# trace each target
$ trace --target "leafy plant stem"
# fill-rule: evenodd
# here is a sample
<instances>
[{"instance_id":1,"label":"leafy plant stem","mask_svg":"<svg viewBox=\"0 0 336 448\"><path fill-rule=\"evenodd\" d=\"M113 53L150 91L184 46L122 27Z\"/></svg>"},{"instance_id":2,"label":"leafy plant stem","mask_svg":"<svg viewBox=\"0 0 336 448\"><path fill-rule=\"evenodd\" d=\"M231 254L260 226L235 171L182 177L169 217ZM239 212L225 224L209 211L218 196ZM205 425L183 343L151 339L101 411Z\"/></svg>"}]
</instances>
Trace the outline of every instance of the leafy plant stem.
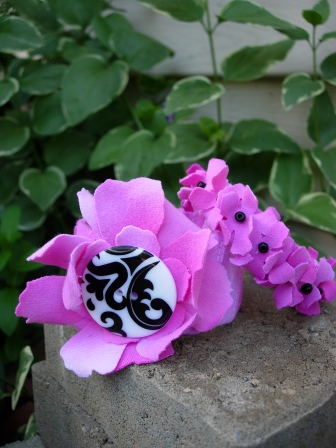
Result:
<instances>
[{"instance_id":1,"label":"leafy plant stem","mask_svg":"<svg viewBox=\"0 0 336 448\"><path fill-rule=\"evenodd\" d=\"M135 110L132 106L128 99L125 95L122 95L123 101L124 99L125 104L129 111L135 123L139 129L139 130L143 130L144 128L144 127Z\"/></svg>"},{"instance_id":2,"label":"leafy plant stem","mask_svg":"<svg viewBox=\"0 0 336 448\"><path fill-rule=\"evenodd\" d=\"M311 46L313 54L313 79L316 80L317 78L317 60L316 56L317 52L316 35L316 26L313 26L312 39L312 44Z\"/></svg>"},{"instance_id":3,"label":"leafy plant stem","mask_svg":"<svg viewBox=\"0 0 336 448\"><path fill-rule=\"evenodd\" d=\"M201 22L208 36L210 51L211 60L213 71L214 78L215 82L219 82L219 77L217 69L217 65L215 49L213 36L216 26L213 29L211 23L210 11L209 7L208 0L206 0L205 4L206 14L206 22L208 23ZM219 125L221 125L222 118L221 113L221 100L217 98L216 102L217 108L217 120Z\"/></svg>"},{"instance_id":4,"label":"leafy plant stem","mask_svg":"<svg viewBox=\"0 0 336 448\"><path fill-rule=\"evenodd\" d=\"M316 55L317 51L316 38L316 26L313 25L312 40L311 49L312 47L313 59L313 79L317 81L317 60ZM319 125L318 122L319 122L318 118L318 109L316 106L314 109L314 123L316 142L319 147L320 145Z\"/></svg>"}]
</instances>

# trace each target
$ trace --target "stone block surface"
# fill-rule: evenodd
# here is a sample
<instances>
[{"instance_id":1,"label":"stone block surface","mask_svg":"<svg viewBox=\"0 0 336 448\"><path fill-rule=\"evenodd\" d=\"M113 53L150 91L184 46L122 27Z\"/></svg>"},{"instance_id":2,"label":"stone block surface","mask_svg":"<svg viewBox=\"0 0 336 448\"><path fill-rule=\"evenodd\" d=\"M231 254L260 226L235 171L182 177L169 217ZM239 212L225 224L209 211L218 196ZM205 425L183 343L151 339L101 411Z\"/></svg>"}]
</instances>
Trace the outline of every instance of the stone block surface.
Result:
<instances>
[{"instance_id":1,"label":"stone block surface","mask_svg":"<svg viewBox=\"0 0 336 448\"><path fill-rule=\"evenodd\" d=\"M297 314L293 309L276 310L271 291L256 286L250 277L245 278L243 306L234 322L197 336L184 336L174 343L176 355L159 363L139 366L132 366L110 376L93 375L88 379L78 378L64 367L58 350L73 333L71 328L46 326L47 364L36 365L34 371L34 385L37 425L46 448L75 447L165 447L250 448L255 447L328 448L336 445L336 304L325 303L319 316L309 317ZM60 445L55 443L55 430L62 434Z\"/></svg>"},{"instance_id":2,"label":"stone block surface","mask_svg":"<svg viewBox=\"0 0 336 448\"><path fill-rule=\"evenodd\" d=\"M44 446L40 437L38 436L34 436L29 439L24 441L20 441L8 444L5 445L4 448L44 448Z\"/></svg>"}]
</instances>

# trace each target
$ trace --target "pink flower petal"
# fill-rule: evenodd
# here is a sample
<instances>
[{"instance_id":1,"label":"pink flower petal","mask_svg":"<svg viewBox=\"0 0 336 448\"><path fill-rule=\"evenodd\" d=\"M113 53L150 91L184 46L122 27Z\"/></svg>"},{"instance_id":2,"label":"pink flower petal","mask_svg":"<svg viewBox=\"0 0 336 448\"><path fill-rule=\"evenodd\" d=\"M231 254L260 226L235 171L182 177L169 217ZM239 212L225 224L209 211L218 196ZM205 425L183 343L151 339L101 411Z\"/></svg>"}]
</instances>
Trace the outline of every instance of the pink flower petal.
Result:
<instances>
[{"instance_id":1,"label":"pink flower petal","mask_svg":"<svg viewBox=\"0 0 336 448\"><path fill-rule=\"evenodd\" d=\"M309 307L308 308L304 306L304 305L300 303L300 304L296 306L296 311L303 314L310 316L312 315L316 315L320 314L320 306L318 301L314 303Z\"/></svg>"},{"instance_id":2,"label":"pink flower petal","mask_svg":"<svg viewBox=\"0 0 336 448\"><path fill-rule=\"evenodd\" d=\"M136 344L132 343L128 345L127 345L125 349L115 370L116 371L118 371L130 365L135 364L139 365L144 364L150 363L154 362L150 359L142 357L137 351L136 346Z\"/></svg>"},{"instance_id":3,"label":"pink flower petal","mask_svg":"<svg viewBox=\"0 0 336 448\"><path fill-rule=\"evenodd\" d=\"M159 358L161 353L167 348L171 341L176 339L184 332L186 328L190 327L195 317L195 316L186 319L185 312L183 308L178 303L172 316L166 325L156 333L140 340L137 345L137 350L140 355L153 361L157 361Z\"/></svg>"},{"instance_id":4,"label":"pink flower petal","mask_svg":"<svg viewBox=\"0 0 336 448\"><path fill-rule=\"evenodd\" d=\"M97 238L101 237L101 233L99 228L99 224L97 219L95 207L94 196L90 192L83 188L80 192L77 193L80 208L82 216L91 228L95 234Z\"/></svg>"},{"instance_id":5,"label":"pink flower petal","mask_svg":"<svg viewBox=\"0 0 336 448\"><path fill-rule=\"evenodd\" d=\"M20 296L19 300L19 304L16 309L16 315L23 317L27 317L27 324L32 322L64 325L74 324L82 318L77 313L68 310L64 307L62 297L62 291L65 277L61 276L46 276L27 283L27 286Z\"/></svg>"},{"instance_id":6,"label":"pink flower petal","mask_svg":"<svg viewBox=\"0 0 336 448\"><path fill-rule=\"evenodd\" d=\"M275 303L278 309L291 305L293 300L293 292L294 286L290 283L284 283L286 284L281 284L277 285L274 291L274 295Z\"/></svg>"},{"instance_id":7,"label":"pink flower petal","mask_svg":"<svg viewBox=\"0 0 336 448\"><path fill-rule=\"evenodd\" d=\"M77 221L77 222L74 229L74 235L85 237L91 240L93 240L97 238L96 234L93 232L91 228L84 219L81 219Z\"/></svg>"},{"instance_id":8,"label":"pink flower petal","mask_svg":"<svg viewBox=\"0 0 336 448\"><path fill-rule=\"evenodd\" d=\"M116 235L127 225L132 225L145 230L150 230L156 235L161 225L164 217L164 195L160 182L149 179L139 178L126 182L107 180L97 188L94 197L97 218L102 237L112 245L114 245Z\"/></svg>"},{"instance_id":9,"label":"pink flower petal","mask_svg":"<svg viewBox=\"0 0 336 448\"><path fill-rule=\"evenodd\" d=\"M81 289L81 277L86 267L93 257L102 251L110 247L109 243L103 240L97 240L91 244L87 243L82 243L75 249L71 255L71 260L68 268L63 290L63 299L66 309L71 309L77 311L82 304L83 303Z\"/></svg>"},{"instance_id":10,"label":"pink flower petal","mask_svg":"<svg viewBox=\"0 0 336 448\"><path fill-rule=\"evenodd\" d=\"M174 241L168 246L161 249L161 259L170 258L175 258L181 261L190 271L192 275L198 270L202 269L210 237L210 231L206 229L193 233L189 231L179 238Z\"/></svg>"},{"instance_id":11,"label":"pink flower petal","mask_svg":"<svg viewBox=\"0 0 336 448\"><path fill-rule=\"evenodd\" d=\"M115 370L125 349L126 345L116 345L105 342L103 336L103 329L97 331L97 325L94 323L90 323L78 333L69 340L61 349L60 353L65 363L65 367L74 371L80 377L88 377L95 371L103 375L111 373Z\"/></svg>"},{"instance_id":12,"label":"pink flower petal","mask_svg":"<svg viewBox=\"0 0 336 448\"><path fill-rule=\"evenodd\" d=\"M215 206L216 202L216 195L214 192L208 191L202 188L195 188L191 193L189 199L192 205L195 210L207 210Z\"/></svg>"},{"instance_id":13,"label":"pink flower petal","mask_svg":"<svg viewBox=\"0 0 336 448\"><path fill-rule=\"evenodd\" d=\"M46 264L47 265L52 265L67 269L70 261L71 254L76 247L81 244L90 241L85 237L65 234L61 234L52 239L28 258L28 261L34 261Z\"/></svg>"},{"instance_id":14,"label":"pink flower petal","mask_svg":"<svg viewBox=\"0 0 336 448\"><path fill-rule=\"evenodd\" d=\"M269 274L269 281L274 284L280 284L288 282L295 274L295 269L286 262L284 262L284 263L277 267L272 269Z\"/></svg>"},{"instance_id":15,"label":"pink flower petal","mask_svg":"<svg viewBox=\"0 0 336 448\"><path fill-rule=\"evenodd\" d=\"M321 289L322 291L322 295L323 299L329 302L333 301L336 297L336 283L333 281L327 281L323 282L318 285Z\"/></svg>"},{"instance_id":16,"label":"pink flower petal","mask_svg":"<svg viewBox=\"0 0 336 448\"><path fill-rule=\"evenodd\" d=\"M233 303L233 301L230 295L231 291L231 285L226 273L225 268L221 265L212 261L206 260L203 270L203 278L198 300L197 305L197 310L202 319L197 323L192 326L198 331L208 331L218 324L223 318Z\"/></svg>"},{"instance_id":17,"label":"pink flower petal","mask_svg":"<svg viewBox=\"0 0 336 448\"><path fill-rule=\"evenodd\" d=\"M156 235L162 250L165 247L189 231L197 232L200 229L178 209L177 209L169 202L165 199L164 206L164 220L162 225L159 231Z\"/></svg>"},{"instance_id":18,"label":"pink flower petal","mask_svg":"<svg viewBox=\"0 0 336 448\"><path fill-rule=\"evenodd\" d=\"M137 227L131 226L125 226L122 230L116 237L116 246L134 246L139 247L146 250L159 257L160 257L160 246L156 237L151 231L147 230L143 230Z\"/></svg>"},{"instance_id":19,"label":"pink flower petal","mask_svg":"<svg viewBox=\"0 0 336 448\"><path fill-rule=\"evenodd\" d=\"M181 301L185 300L188 290L190 282L191 277L185 265L178 260L171 258L166 259L162 260L167 267L171 273L174 279L176 287L177 293L177 302L181 302Z\"/></svg>"},{"instance_id":20,"label":"pink flower petal","mask_svg":"<svg viewBox=\"0 0 336 448\"><path fill-rule=\"evenodd\" d=\"M214 192L218 192L227 186L228 182L227 177L229 169L225 161L220 159L212 158L209 162L207 172L207 178L211 180L212 185Z\"/></svg>"}]
</instances>

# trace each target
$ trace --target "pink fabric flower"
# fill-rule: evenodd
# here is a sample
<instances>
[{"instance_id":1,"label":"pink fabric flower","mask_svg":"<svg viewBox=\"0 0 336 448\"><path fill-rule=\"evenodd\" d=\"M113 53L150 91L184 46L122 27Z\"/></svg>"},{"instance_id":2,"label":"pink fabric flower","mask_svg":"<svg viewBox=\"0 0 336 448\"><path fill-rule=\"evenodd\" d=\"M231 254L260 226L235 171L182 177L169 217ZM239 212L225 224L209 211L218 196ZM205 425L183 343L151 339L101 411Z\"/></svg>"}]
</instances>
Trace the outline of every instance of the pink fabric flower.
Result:
<instances>
[{"instance_id":1,"label":"pink fabric flower","mask_svg":"<svg viewBox=\"0 0 336 448\"><path fill-rule=\"evenodd\" d=\"M228 167L224 160L217 159L210 159L207 170L204 170L200 165L196 164L191 165L187 172L187 176L179 181L183 186L178 193L178 196L181 200L181 207L187 212L199 211L203 212L212 208L216 205L217 193L228 185L227 177L228 173Z\"/></svg>"},{"instance_id":2,"label":"pink fabric flower","mask_svg":"<svg viewBox=\"0 0 336 448\"><path fill-rule=\"evenodd\" d=\"M134 363L139 364L157 361L174 354L171 342L185 332L208 331L220 322L232 306L233 300L230 294L236 285L232 286L225 269L213 256L217 242L208 229L201 230L165 199L160 182L141 178L126 182L108 180L98 187L94 195L83 189L78 195L83 218L77 223L74 235L58 235L29 258L45 264L55 265L67 270L66 276L48 276L29 282L20 297L20 302L16 310L17 315L29 318L27 322L73 325L78 331L61 349L61 355L67 368L73 370L78 376L85 377L91 375L93 370L101 374L108 374ZM124 337L106 330L92 318L83 302L81 283L84 271L92 259L101 252L116 246L134 246L143 248L160 258L168 268L174 279L177 291L177 304L168 322L154 334L139 338Z\"/></svg>"},{"instance_id":3,"label":"pink fabric flower","mask_svg":"<svg viewBox=\"0 0 336 448\"><path fill-rule=\"evenodd\" d=\"M222 218L219 222L225 244L231 244L230 249L231 254L235 255L244 256L252 249L252 244L249 237L253 227L252 217L258 208L258 202L255 196L249 187L241 184L229 185L219 192L217 201L220 214ZM233 257L230 262L234 262Z\"/></svg>"},{"instance_id":4,"label":"pink fabric flower","mask_svg":"<svg viewBox=\"0 0 336 448\"><path fill-rule=\"evenodd\" d=\"M289 230L280 220L280 216L273 207L268 207L264 212L256 213L252 217L253 228L250 235L250 239L252 244L252 248L249 254L251 256L251 260L243 266L258 279L263 280L279 259L283 253L283 247L285 239L288 238Z\"/></svg>"}]
</instances>

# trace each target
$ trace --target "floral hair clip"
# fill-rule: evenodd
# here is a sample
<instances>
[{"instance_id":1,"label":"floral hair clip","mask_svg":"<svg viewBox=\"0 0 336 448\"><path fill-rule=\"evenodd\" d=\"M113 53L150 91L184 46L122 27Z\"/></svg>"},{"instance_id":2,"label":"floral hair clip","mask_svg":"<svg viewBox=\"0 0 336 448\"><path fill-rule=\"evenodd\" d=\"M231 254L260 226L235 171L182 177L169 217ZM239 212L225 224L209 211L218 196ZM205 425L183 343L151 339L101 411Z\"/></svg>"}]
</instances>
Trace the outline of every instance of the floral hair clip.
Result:
<instances>
[{"instance_id":1,"label":"floral hair clip","mask_svg":"<svg viewBox=\"0 0 336 448\"><path fill-rule=\"evenodd\" d=\"M316 250L298 246L289 235L289 231L274 208L270 207L265 211L258 210L258 201L249 187L241 184L232 185L227 181L228 167L223 160L211 159L207 171L195 163L190 167L185 178L181 180L182 187L178 194L183 208L177 209L165 199L160 182L145 178L135 179L128 182L108 180L98 187L94 195L83 189L78 195L82 218L77 222L73 235L60 234L32 255L29 259L66 269L66 276L47 276L29 282L21 295L15 314L28 318L27 323L33 322L74 326L79 331L60 350L66 367L82 377L90 376L93 370L101 374L109 374L130 365L155 362L174 354L171 342L184 333L195 334L232 321L241 306L243 267L251 272L258 284L273 288L276 307L295 306L297 311L310 315L319 313L319 301L332 301L336 296L333 268L336 260L321 258L318 262Z\"/></svg>"}]
</instances>

